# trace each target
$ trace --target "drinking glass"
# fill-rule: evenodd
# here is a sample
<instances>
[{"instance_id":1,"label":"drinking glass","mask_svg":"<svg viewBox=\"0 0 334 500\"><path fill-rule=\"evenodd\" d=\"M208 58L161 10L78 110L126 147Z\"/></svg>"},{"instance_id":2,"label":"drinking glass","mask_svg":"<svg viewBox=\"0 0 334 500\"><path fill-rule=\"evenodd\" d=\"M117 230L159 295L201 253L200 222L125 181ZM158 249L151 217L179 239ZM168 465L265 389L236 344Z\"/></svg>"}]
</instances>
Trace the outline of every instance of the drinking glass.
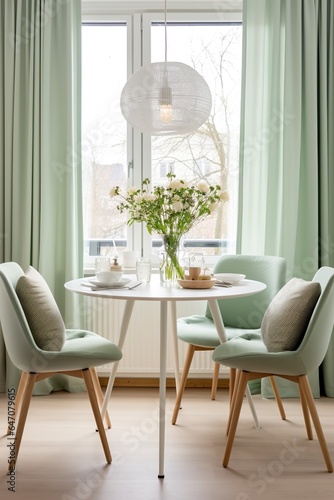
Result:
<instances>
[{"instance_id":1,"label":"drinking glass","mask_svg":"<svg viewBox=\"0 0 334 500\"><path fill-rule=\"evenodd\" d=\"M95 274L103 272L110 271L111 269L111 262L109 257L96 257L95 262Z\"/></svg>"},{"instance_id":2,"label":"drinking glass","mask_svg":"<svg viewBox=\"0 0 334 500\"><path fill-rule=\"evenodd\" d=\"M150 282L151 274L151 260L148 258L141 258L137 260L136 265L136 276L138 281L141 281L145 284Z\"/></svg>"}]
</instances>

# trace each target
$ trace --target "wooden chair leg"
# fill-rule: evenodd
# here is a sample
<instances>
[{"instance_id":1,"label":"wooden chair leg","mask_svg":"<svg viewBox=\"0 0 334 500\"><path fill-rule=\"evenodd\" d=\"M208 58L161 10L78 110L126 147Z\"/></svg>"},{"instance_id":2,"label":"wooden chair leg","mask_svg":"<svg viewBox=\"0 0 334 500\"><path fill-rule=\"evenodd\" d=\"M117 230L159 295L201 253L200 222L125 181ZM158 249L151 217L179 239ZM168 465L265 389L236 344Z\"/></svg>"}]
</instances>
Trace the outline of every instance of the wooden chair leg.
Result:
<instances>
[{"instance_id":1,"label":"wooden chair leg","mask_svg":"<svg viewBox=\"0 0 334 500\"><path fill-rule=\"evenodd\" d=\"M230 408L231 406L233 394L235 387L237 370L234 368L230 368L229 388L229 394Z\"/></svg>"},{"instance_id":2,"label":"wooden chair leg","mask_svg":"<svg viewBox=\"0 0 334 500\"><path fill-rule=\"evenodd\" d=\"M298 377L298 380L300 385L310 412L317 435L318 439L323 455L327 468L328 472L333 472L333 467L325 438L320 421L316 407L314 401L308 378L305 374L304 376Z\"/></svg>"},{"instance_id":3,"label":"wooden chair leg","mask_svg":"<svg viewBox=\"0 0 334 500\"><path fill-rule=\"evenodd\" d=\"M227 467L229 460L239 419L241 409L245 392L249 378L249 374L246 372L240 371L240 376L238 376L238 384L234 391L235 395L232 412L231 418L225 451L222 464L223 464L223 467Z\"/></svg>"},{"instance_id":4,"label":"wooden chair leg","mask_svg":"<svg viewBox=\"0 0 334 500\"><path fill-rule=\"evenodd\" d=\"M240 370L236 370L235 368L230 368L230 409L228 421L226 430L226 434L228 435L230 428L234 405L235 405L236 392L241 374ZM261 427L257 415L254 403L252 397L251 392L248 385L246 385L245 394L247 398L250 409L254 420L255 428L260 429ZM231 384L232 380L232 386Z\"/></svg>"},{"instance_id":5,"label":"wooden chair leg","mask_svg":"<svg viewBox=\"0 0 334 500\"><path fill-rule=\"evenodd\" d=\"M271 376L269 377L273 391L278 408L281 416L282 420L286 420L286 416L282 401L280 397L280 396L276 382L274 376Z\"/></svg>"},{"instance_id":6,"label":"wooden chair leg","mask_svg":"<svg viewBox=\"0 0 334 500\"><path fill-rule=\"evenodd\" d=\"M15 422L19 416L20 409L23 395L28 377L28 373L26 372L22 372L19 384L15 398L15 405L11 408L13 408L14 414L10 416L12 417L10 424L8 427L7 432L8 436L11 432L12 425L14 428L15 426Z\"/></svg>"},{"instance_id":7,"label":"wooden chair leg","mask_svg":"<svg viewBox=\"0 0 334 500\"><path fill-rule=\"evenodd\" d=\"M100 437L102 445L105 455L107 463L111 463L112 459L110 450L105 431L96 393L90 369L86 369L81 371L86 385L88 394L93 412Z\"/></svg>"},{"instance_id":8,"label":"wooden chair leg","mask_svg":"<svg viewBox=\"0 0 334 500\"><path fill-rule=\"evenodd\" d=\"M298 382L298 386L300 397L300 398L303 414L306 430L308 439L313 441L313 431L312 431L310 415L306 398L301 385Z\"/></svg>"},{"instance_id":9,"label":"wooden chair leg","mask_svg":"<svg viewBox=\"0 0 334 500\"><path fill-rule=\"evenodd\" d=\"M90 370L95 390L99 402L99 406L101 410L104 401L104 397L99 380L97 374L96 370L97 369L93 368L88 369ZM109 414L107 410L106 409L105 415L105 419L108 430L109 429L111 428L111 422Z\"/></svg>"},{"instance_id":10,"label":"wooden chair leg","mask_svg":"<svg viewBox=\"0 0 334 500\"><path fill-rule=\"evenodd\" d=\"M179 388L177 395L172 418L172 424L174 425L176 422L181 404L182 398L186 383L191 364L195 350L196 350L196 346L189 344L184 366Z\"/></svg>"},{"instance_id":11,"label":"wooden chair leg","mask_svg":"<svg viewBox=\"0 0 334 500\"><path fill-rule=\"evenodd\" d=\"M214 363L214 367L212 383L211 394L211 400L215 400L218 384L219 375L220 365L219 363Z\"/></svg>"},{"instance_id":12,"label":"wooden chair leg","mask_svg":"<svg viewBox=\"0 0 334 500\"><path fill-rule=\"evenodd\" d=\"M33 390L37 377L37 373L28 373L24 378L25 382L23 388L21 389L22 393L20 395L20 406L18 420L16 430L10 432L10 437L13 433L13 455L11 454L10 456L8 468L10 471L16 467L19 451L24 429Z\"/></svg>"},{"instance_id":13,"label":"wooden chair leg","mask_svg":"<svg viewBox=\"0 0 334 500\"><path fill-rule=\"evenodd\" d=\"M233 381L233 385L232 396L230 393L230 408L228 422L227 421L226 435L230 434L229 433L231 424L232 416L234 409L236 399L237 395L238 384L239 384L241 374L240 370L234 370Z\"/></svg>"}]
</instances>

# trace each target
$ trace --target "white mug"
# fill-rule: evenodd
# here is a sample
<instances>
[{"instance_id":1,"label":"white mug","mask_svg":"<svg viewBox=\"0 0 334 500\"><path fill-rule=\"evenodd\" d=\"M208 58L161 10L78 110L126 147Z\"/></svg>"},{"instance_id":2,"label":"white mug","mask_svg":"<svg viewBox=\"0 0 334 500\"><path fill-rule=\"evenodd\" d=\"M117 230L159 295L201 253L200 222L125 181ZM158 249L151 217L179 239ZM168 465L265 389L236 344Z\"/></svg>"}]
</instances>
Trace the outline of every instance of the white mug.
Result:
<instances>
[{"instance_id":1,"label":"white mug","mask_svg":"<svg viewBox=\"0 0 334 500\"><path fill-rule=\"evenodd\" d=\"M123 251L122 255L123 267L128 268L136 268L136 263L139 255L138 251Z\"/></svg>"}]
</instances>

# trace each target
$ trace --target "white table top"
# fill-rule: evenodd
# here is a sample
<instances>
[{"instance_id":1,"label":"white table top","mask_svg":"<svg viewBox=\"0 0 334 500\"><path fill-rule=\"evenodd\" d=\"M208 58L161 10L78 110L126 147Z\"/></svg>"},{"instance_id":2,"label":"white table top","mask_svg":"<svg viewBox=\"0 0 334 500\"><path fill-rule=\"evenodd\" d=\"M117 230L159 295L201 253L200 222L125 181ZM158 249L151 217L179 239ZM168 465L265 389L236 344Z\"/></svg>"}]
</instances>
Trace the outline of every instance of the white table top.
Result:
<instances>
[{"instance_id":1,"label":"white table top","mask_svg":"<svg viewBox=\"0 0 334 500\"><path fill-rule=\"evenodd\" d=\"M65 283L65 288L70 291L86 295L114 299L126 299L157 301L180 301L218 299L246 296L257 293L265 289L266 285L260 282L244 279L239 283L227 288L215 286L209 289L187 289L183 288L177 284L161 283L159 275L152 275L150 284L141 285L131 290L125 288L113 289L103 289L94 291L88 286L90 278L85 278L73 280ZM134 281L136 276L133 276Z\"/></svg>"}]
</instances>

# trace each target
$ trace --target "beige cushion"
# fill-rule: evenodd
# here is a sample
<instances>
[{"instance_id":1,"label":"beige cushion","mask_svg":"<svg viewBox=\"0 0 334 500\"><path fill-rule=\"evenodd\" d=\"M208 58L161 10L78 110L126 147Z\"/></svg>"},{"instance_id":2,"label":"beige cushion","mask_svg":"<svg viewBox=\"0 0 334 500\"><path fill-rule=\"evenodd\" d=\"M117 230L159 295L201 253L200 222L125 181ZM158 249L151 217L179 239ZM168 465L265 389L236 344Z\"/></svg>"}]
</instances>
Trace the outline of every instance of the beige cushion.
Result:
<instances>
[{"instance_id":1,"label":"beige cushion","mask_svg":"<svg viewBox=\"0 0 334 500\"><path fill-rule=\"evenodd\" d=\"M271 302L263 318L261 326L262 339L267 348L271 352L291 351L297 349L302 340L317 301L321 292L321 288L319 283L305 281L299 278L293 278L280 290Z\"/></svg>"},{"instance_id":2,"label":"beige cushion","mask_svg":"<svg viewBox=\"0 0 334 500\"><path fill-rule=\"evenodd\" d=\"M25 275L20 277L17 284L16 291L22 306L35 341L40 349L48 351L60 351L65 341L65 326L56 302L46 282L39 272L30 266Z\"/></svg>"}]
</instances>

